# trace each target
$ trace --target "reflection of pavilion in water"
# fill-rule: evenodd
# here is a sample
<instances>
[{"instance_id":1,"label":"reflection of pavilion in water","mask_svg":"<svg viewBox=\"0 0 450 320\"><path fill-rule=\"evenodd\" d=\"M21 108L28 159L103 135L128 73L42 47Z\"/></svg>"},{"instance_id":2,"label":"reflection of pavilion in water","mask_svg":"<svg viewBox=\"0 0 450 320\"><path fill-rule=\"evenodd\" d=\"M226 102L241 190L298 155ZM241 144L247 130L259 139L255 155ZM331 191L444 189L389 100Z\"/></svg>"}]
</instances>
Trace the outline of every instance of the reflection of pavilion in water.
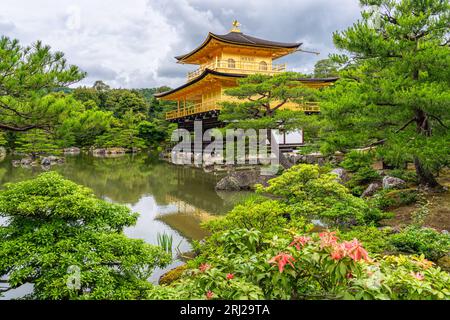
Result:
<instances>
[{"instance_id":1,"label":"reflection of pavilion in water","mask_svg":"<svg viewBox=\"0 0 450 320\"><path fill-rule=\"evenodd\" d=\"M227 205L223 198L218 195L214 188L215 184L223 177L211 173L207 173L202 170L189 167L171 165L171 166L176 173L176 188L170 188L167 194L164 195L165 199L171 199L171 201L165 203L178 203L182 206L186 205L186 209L190 210L187 206L194 207L209 214L219 214L227 212L231 208Z\"/></svg>"},{"instance_id":2,"label":"reflection of pavilion in water","mask_svg":"<svg viewBox=\"0 0 450 320\"><path fill-rule=\"evenodd\" d=\"M165 223L187 238L196 240L204 238L208 233L200 227L201 223L211 219L216 215L224 214L232 209L235 204L248 194L244 192L216 192L214 186L223 176L211 173L207 173L201 169L183 166L170 165L170 170L172 173L171 186L160 199L160 205L164 202L164 208L161 207L156 218Z\"/></svg>"},{"instance_id":3,"label":"reflection of pavilion in water","mask_svg":"<svg viewBox=\"0 0 450 320\"><path fill-rule=\"evenodd\" d=\"M189 239L199 240L204 238L207 234L207 231L201 228L200 224L213 218L213 215L209 212L201 209L180 199L170 195L166 195L166 202L171 204L166 209L159 213L155 218L165 223L185 237Z\"/></svg>"}]
</instances>

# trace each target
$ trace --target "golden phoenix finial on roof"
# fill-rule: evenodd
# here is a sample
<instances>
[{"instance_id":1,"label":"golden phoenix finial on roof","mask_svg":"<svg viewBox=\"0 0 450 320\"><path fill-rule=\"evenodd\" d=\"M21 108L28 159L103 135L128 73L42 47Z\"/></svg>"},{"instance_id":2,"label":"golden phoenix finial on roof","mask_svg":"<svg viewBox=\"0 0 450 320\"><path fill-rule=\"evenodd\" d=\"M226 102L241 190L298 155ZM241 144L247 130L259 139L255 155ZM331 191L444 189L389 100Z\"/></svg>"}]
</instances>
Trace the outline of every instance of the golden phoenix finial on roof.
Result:
<instances>
[{"instance_id":1,"label":"golden phoenix finial on roof","mask_svg":"<svg viewBox=\"0 0 450 320\"><path fill-rule=\"evenodd\" d=\"M233 28L232 29L231 31L234 32L240 32L240 28L241 24L236 20L235 19L232 23Z\"/></svg>"}]
</instances>

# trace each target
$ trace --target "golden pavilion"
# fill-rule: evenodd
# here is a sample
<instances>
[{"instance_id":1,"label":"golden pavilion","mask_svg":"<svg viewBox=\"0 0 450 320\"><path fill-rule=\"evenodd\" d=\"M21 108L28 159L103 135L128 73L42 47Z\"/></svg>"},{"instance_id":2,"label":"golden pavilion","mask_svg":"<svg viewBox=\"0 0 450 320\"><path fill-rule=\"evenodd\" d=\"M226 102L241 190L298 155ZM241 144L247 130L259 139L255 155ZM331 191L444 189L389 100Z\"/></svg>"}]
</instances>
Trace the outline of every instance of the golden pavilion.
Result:
<instances>
[{"instance_id":1,"label":"golden pavilion","mask_svg":"<svg viewBox=\"0 0 450 320\"><path fill-rule=\"evenodd\" d=\"M203 129L219 126L218 116L221 108L220 101L233 99L224 94L224 90L237 85L237 80L250 74L259 73L271 75L287 71L287 64L274 64L275 60L300 50L301 43L287 43L271 41L258 38L240 32L238 21L234 21L232 30L224 35L209 33L203 43L189 53L175 57L178 63L198 65L198 69L187 74L187 83L169 91L160 93L155 95L158 99L176 101L177 105L175 109L166 113L166 120L176 122L181 127L190 129L194 120L203 120ZM310 87L319 88L332 84L337 78L314 79L310 78L298 79L303 84ZM305 102L304 105L295 105L296 109L308 112L320 112L318 104ZM287 104L287 108L292 107Z\"/></svg>"}]
</instances>

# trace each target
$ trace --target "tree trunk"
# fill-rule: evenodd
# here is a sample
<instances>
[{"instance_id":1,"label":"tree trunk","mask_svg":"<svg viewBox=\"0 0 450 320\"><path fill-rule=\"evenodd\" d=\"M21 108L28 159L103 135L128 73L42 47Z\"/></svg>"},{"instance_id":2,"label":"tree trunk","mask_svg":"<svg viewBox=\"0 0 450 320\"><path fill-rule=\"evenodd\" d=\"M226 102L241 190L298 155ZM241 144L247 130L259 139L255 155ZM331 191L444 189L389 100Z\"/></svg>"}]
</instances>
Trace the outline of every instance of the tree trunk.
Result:
<instances>
[{"instance_id":1,"label":"tree trunk","mask_svg":"<svg viewBox=\"0 0 450 320\"><path fill-rule=\"evenodd\" d=\"M433 189L442 189L442 187L437 181L433 175L430 170L429 170L423 166L420 160L417 156L414 156L414 163L419 184Z\"/></svg>"},{"instance_id":2,"label":"tree trunk","mask_svg":"<svg viewBox=\"0 0 450 320\"><path fill-rule=\"evenodd\" d=\"M421 161L418 156L414 156L414 163L419 184L430 188L437 189L443 189L443 187L439 184L430 170L423 166ZM432 130L429 122L428 115L421 109L417 108L415 111L416 123L416 127L417 133L428 137L432 135Z\"/></svg>"}]
</instances>

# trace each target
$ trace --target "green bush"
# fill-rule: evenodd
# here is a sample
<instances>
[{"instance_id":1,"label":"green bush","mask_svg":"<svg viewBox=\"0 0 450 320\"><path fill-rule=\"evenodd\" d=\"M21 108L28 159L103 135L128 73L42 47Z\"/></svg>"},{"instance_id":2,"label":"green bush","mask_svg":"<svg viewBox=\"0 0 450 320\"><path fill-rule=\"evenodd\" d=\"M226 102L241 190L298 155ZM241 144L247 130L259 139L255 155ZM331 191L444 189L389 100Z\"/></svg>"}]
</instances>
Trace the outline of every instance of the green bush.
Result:
<instances>
[{"instance_id":1,"label":"green bush","mask_svg":"<svg viewBox=\"0 0 450 320\"><path fill-rule=\"evenodd\" d=\"M361 241L364 247L371 253L381 254L384 253L393 252L396 248L389 242L389 237L392 232L389 228L378 229L377 227L371 226L356 226L346 231L341 231L340 236L343 240L351 240L355 238Z\"/></svg>"},{"instance_id":2,"label":"green bush","mask_svg":"<svg viewBox=\"0 0 450 320\"><path fill-rule=\"evenodd\" d=\"M350 190L352 195L359 197L362 195L366 188L365 186L353 186L355 187L351 187Z\"/></svg>"},{"instance_id":3,"label":"green bush","mask_svg":"<svg viewBox=\"0 0 450 320\"><path fill-rule=\"evenodd\" d=\"M346 186L350 189L352 194L356 196L361 196L364 191L367 187L368 184L380 179L381 177L377 171L370 167L360 167L356 172L351 175L351 178L347 181Z\"/></svg>"},{"instance_id":4,"label":"green bush","mask_svg":"<svg viewBox=\"0 0 450 320\"><path fill-rule=\"evenodd\" d=\"M206 222L204 226L212 232L216 232L236 228L254 229L263 234L274 234L281 231L285 228L292 226L300 227L301 226L306 226L306 221L303 217L292 215L288 206L280 201L274 200L269 200L263 197L252 197L243 203L236 206L226 215Z\"/></svg>"},{"instance_id":5,"label":"green bush","mask_svg":"<svg viewBox=\"0 0 450 320\"><path fill-rule=\"evenodd\" d=\"M407 228L401 232L390 237L390 243L400 251L407 253L422 254L429 260L436 261L450 252L450 235L441 233L429 228L413 227Z\"/></svg>"},{"instance_id":6,"label":"green bush","mask_svg":"<svg viewBox=\"0 0 450 320\"><path fill-rule=\"evenodd\" d=\"M63 178L55 172L46 172L34 179L13 184L6 184L4 189L0 193L0 216L7 218L7 225L0 227L0 278L8 276L8 290L16 288L26 283L33 283L32 299L137 299L152 285L147 281L155 267L165 267L171 260L171 256L163 251L160 247L147 244L142 240L128 238L121 232L124 228L135 224L138 216L125 206L109 203L96 197L91 190ZM67 283L75 284L70 287Z\"/></svg>"},{"instance_id":7,"label":"green bush","mask_svg":"<svg viewBox=\"0 0 450 320\"><path fill-rule=\"evenodd\" d=\"M419 198L419 192L415 189L403 189L401 190L382 190L376 193L369 201L373 206L381 210L385 210L389 208L409 205L417 202Z\"/></svg>"},{"instance_id":8,"label":"green bush","mask_svg":"<svg viewBox=\"0 0 450 320\"><path fill-rule=\"evenodd\" d=\"M370 167L374 160L374 154L373 154L369 152L355 151L351 151L345 155L344 159L340 164L342 167L350 171L355 172L362 168Z\"/></svg>"},{"instance_id":9,"label":"green bush","mask_svg":"<svg viewBox=\"0 0 450 320\"><path fill-rule=\"evenodd\" d=\"M368 201L372 206L377 208L381 210L385 210L394 205L396 201L392 198L387 196L389 190L382 190L378 192L370 199Z\"/></svg>"},{"instance_id":10,"label":"green bush","mask_svg":"<svg viewBox=\"0 0 450 320\"><path fill-rule=\"evenodd\" d=\"M349 186L365 185L377 180L380 180L381 176L380 175L377 171L370 167L361 167L354 173L348 183Z\"/></svg>"},{"instance_id":11,"label":"green bush","mask_svg":"<svg viewBox=\"0 0 450 320\"><path fill-rule=\"evenodd\" d=\"M339 226L361 224L374 223L387 216L379 210L368 205L364 200L354 196L349 192L348 188L337 182L334 174L329 173L329 169L315 165L308 165L304 164L295 166L287 170L280 176L273 179L268 182L269 186L265 188L261 186L257 187L257 191L261 193L265 193L278 198L287 206L286 210L293 216L298 215L318 219L330 226Z\"/></svg>"},{"instance_id":12,"label":"green bush","mask_svg":"<svg viewBox=\"0 0 450 320\"><path fill-rule=\"evenodd\" d=\"M419 198L419 194L417 190L415 189L405 189L401 190L394 190L390 192L389 192L388 196L394 198L397 206L408 205L412 204L417 202Z\"/></svg>"}]
</instances>

